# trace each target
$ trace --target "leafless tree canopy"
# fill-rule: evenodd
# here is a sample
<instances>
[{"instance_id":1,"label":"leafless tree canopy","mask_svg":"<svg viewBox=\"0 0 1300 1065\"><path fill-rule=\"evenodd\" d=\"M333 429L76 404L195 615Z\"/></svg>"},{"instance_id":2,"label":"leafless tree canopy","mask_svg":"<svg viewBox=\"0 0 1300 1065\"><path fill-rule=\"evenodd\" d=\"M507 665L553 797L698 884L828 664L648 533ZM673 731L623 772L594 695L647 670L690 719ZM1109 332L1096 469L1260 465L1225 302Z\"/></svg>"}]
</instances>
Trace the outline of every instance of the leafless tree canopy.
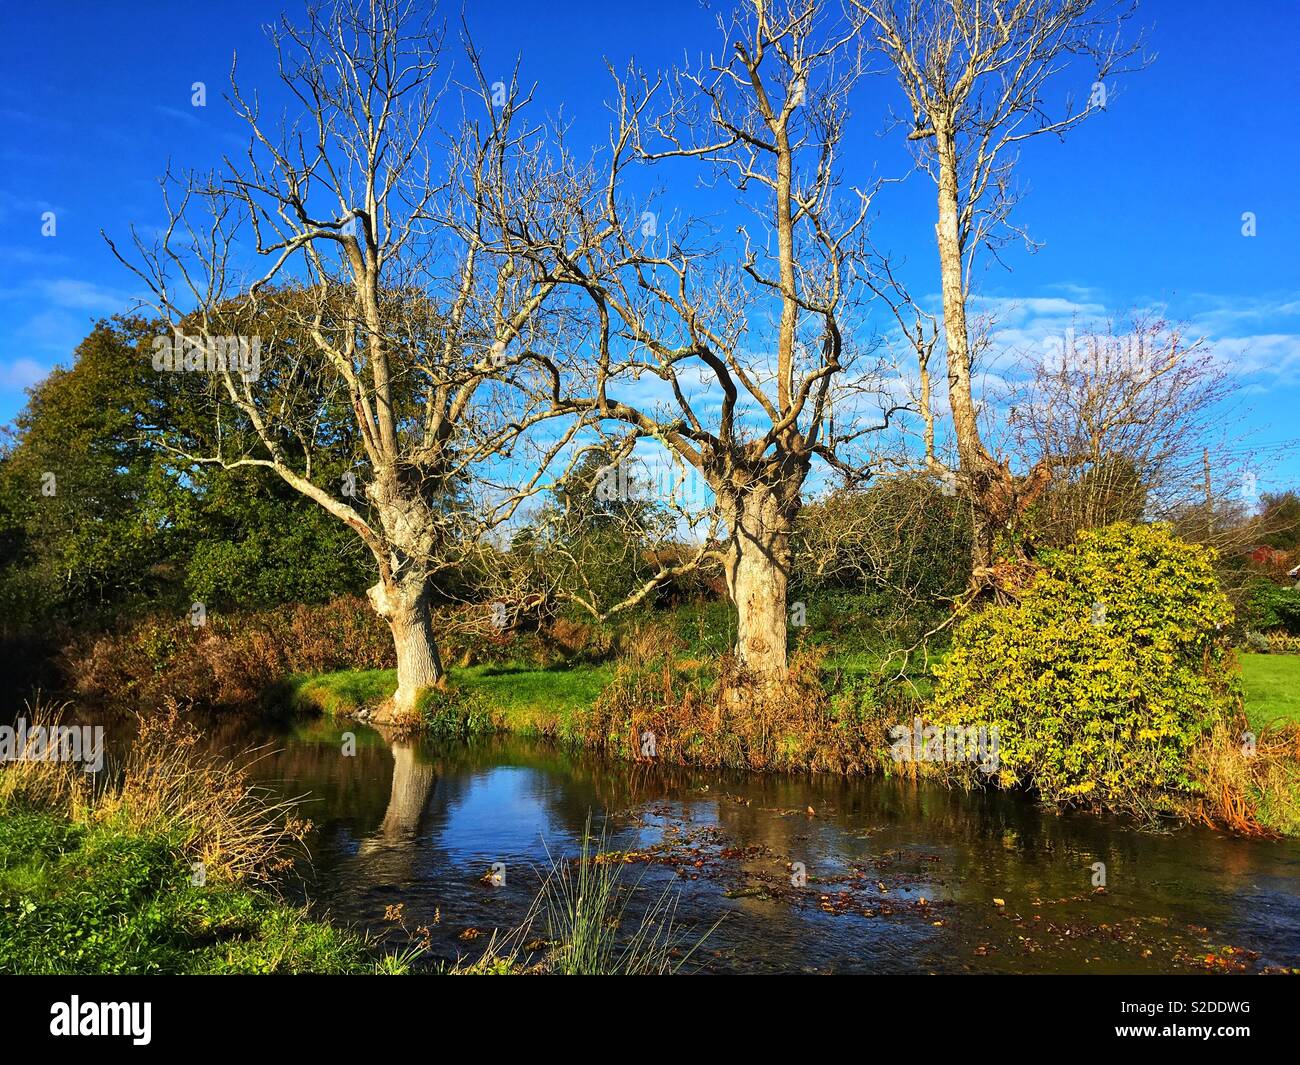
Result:
<instances>
[{"instance_id":1,"label":"leafless tree canopy","mask_svg":"<svg viewBox=\"0 0 1300 1065\"><path fill-rule=\"evenodd\" d=\"M845 186L837 158L846 132L849 94L862 72L857 24L810 0L789 4L747 3L733 21L719 20L720 51L699 65L654 75L633 71L617 80L606 195L582 214L580 232L603 237L579 241L588 251L540 247L537 254L590 302L597 387L586 406L603 425L622 425L630 439L654 440L677 465L703 478L717 503L714 519L728 531L715 552L709 534L691 565L711 552L722 561L739 618L738 654L754 673L779 676L785 669L789 537L803 485L816 459L852 478L864 473L856 452L887 420L871 354L845 338L861 289L856 283L872 190ZM729 190L751 217L727 240L699 218L673 209L671 185L657 197L638 196L636 188L661 174L666 182L683 180ZM634 602L675 567L665 567L628 602Z\"/></svg>"},{"instance_id":2,"label":"leafless tree canopy","mask_svg":"<svg viewBox=\"0 0 1300 1065\"><path fill-rule=\"evenodd\" d=\"M992 565L996 537L1035 499L1051 476L1051 468L1040 465L1021 481L993 457L982 438L972 382L972 347L968 308L973 267L981 249L995 256L1002 243L1018 233L1010 215L1017 197L1013 180L1021 142L1046 134L1059 136L1106 105L1106 79L1135 64L1140 45L1125 38L1133 6L1108 0L852 0L872 32L876 50L888 60L907 106L907 140L915 148L917 161L934 183L937 201L936 231L943 307L942 327L959 485L972 503L975 517L972 579L977 585ZM935 467L930 360L939 333L887 269L877 271L876 289L897 309L908 308L908 317L899 316L917 352L927 433L927 462ZM1088 103L1079 108L1062 82L1066 73L1087 77Z\"/></svg>"},{"instance_id":3,"label":"leafless tree canopy","mask_svg":"<svg viewBox=\"0 0 1300 1065\"><path fill-rule=\"evenodd\" d=\"M1058 477L1040 499L1033 530L1038 541L1053 547L1070 542L1079 531L1116 521L1169 520L1205 504L1206 464L1212 465L1218 485L1210 484L1212 510L1215 497L1237 486L1237 479L1228 473L1222 417L1233 387L1229 374L1201 338L1186 339L1181 328L1154 317L1139 315L1100 331L1070 332L1059 349L1031 364L1029 377L1016 389L1009 418L1017 452L1031 463L1051 464Z\"/></svg>"},{"instance_id":4,"label":"leafless tree canopy","mask_svg":"<svg viewBox=\"0 0 1300 1065\"><path fill-rule=\"evenodd\" d=\"M296 104L279 120L264 116L256 93L244 91L232 65L230 102L250 130L249 150L214 174L170 176L164 183L168 220L163 237L149 242L136 234L134 254L122 257L149 285L156 309L176 331L209 342L232 331L232 321L259 332L277 323L311 344L303 367L326 374L345 399L363 455L357 493L314 476L307 447L289 450L285 439L308 437L319 425L284 419L290 408L248 376L227 368L220 374L230 409L253 430L245 451L190 456L193 461L265 467L354 529L374 555L379 577L370 599L395 632L399 663L398 711L409 710L419 690L437 681L443 670L429 620L430 583L540 487L552 460L562 453L577 424L549 436L526 464L536 474L492 485L494 463L513 457L533 429L565 410L560 402L570 347L564 316L546 308L556 285L518 246L520 232L531 241L566 240L567 199L579 193L566 166L547 152L547 132L522 118L530 96L518 82L488 84L468 43L471 85L449 85L441 67L445 35L424 6L404 0L341 0L328 7L311 6L301 26L283 19L271 32L283 89ZM260 334L266 362L297 358L276 333ZM444 103L461 107L464 119L449 137L438 126ZM480 490L479 506L451 505L451 499L471 486ZM248 265L241 256L251 242L255 255Z\"/></svg>"}]
</instances>

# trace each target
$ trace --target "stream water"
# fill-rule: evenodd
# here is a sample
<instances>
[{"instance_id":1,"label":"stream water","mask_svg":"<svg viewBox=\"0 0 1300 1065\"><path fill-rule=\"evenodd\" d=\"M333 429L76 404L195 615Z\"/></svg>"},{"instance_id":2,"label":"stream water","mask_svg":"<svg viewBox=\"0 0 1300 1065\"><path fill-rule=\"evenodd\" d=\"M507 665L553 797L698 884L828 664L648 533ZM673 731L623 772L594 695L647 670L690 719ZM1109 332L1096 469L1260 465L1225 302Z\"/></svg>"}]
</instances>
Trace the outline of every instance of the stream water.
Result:
<instances>
[{"instance_id":1,"label":"stream water","mask_svg":"<svg viewBox=\"0 0 1300 1065\"><path fill-rule=\"evenodd\" d=\"M589 816L608 849L635 853L620 874L632 893L633 916L669 891L676 900L676 927L686 943L711 930L686 967L725 972L1100 972L1243 971L1300 966L1300 843L1242 839L1193 827L1154 833L1117 819L1056 814L1009 795L959 792L897 779L759 775L610 762L538 740L496 736L467 742L397 741L355 724L356 753L344 754L344 725L316 719L283 732L241 731L219 741L236 748L269 744L255 771L270 788L307 798L312 861L292 888L335 919L392 935L385 911L400 903L406 928L428 926L437 958L478 958L493 929L512 930L524 920L550 862L575 858ZM1105 889L1097 889L1098 863L1104 863Z\"/></svg>"}]
</instances>

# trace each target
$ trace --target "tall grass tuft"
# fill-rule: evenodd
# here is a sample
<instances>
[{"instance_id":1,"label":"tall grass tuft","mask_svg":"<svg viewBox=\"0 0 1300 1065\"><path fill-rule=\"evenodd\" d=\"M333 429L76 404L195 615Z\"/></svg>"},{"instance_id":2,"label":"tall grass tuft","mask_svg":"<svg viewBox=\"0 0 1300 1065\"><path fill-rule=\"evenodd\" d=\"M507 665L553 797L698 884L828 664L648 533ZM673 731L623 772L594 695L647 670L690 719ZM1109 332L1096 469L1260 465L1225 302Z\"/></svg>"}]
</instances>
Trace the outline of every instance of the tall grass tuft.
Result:
<instances>
[{"instance_id":1,"label":"tall grass tuft","mask_svg":"<svg viewBox=\"0 0 1300 1065\"><path fill-rule=\"evenodd\" d=\"M692 942L676 922L676 893L667 887L635 921L629 909L641 887L640 880L630 885L622 883L622 863L607 850L605 837L594 838L588 814L578 858L568 861L548 853L549 867L539 891L522 923L504 935L495 933L478 960L460 963L446 971L456 975L503 975L527 973L551 975L673 975L681 973L699 948L721 922L721 918ZM545 920L546 937L535 939L537 924ZM545 953L539 959L536 946L545 945Z\"/></svg>"},{"instance_id":2,"label":"tall grass tuft","mask_svg":"<svg viewBox=\"0 0 1300 1065\"><path fill-rule=\"evenodd\" d=\"M1248 835L1300 835L1300 725L1293 723L1272 724L1260 730L1252 745L1244 742L1250 734L1243 716L1233 722L1218 722L1191 753L1190 772L1198 793L1191 812L1193 817L1209 825Z\"/></svg>"},{"instance_id":3,"label":"tall grass tuft","mask_svg":"<svg viewBox=\"0 0 1300 1065\"><path fill-rule=\"evenodd\" d=\"M271 791L250 783L248 769L261 753L253 749L232 760L199 750L200 732L183 718L177 700L166 698L162 713L139 716L137 737L114 778L94 787L80 765L61 761L19 761L8 764L0 775L0 810L16 805L47 812L57 812L91 824L111 824L133 834L161 835L173 840L190 861L202 861L206 878L222 882L269 881L289 866L310 825L296 813L301 799L276 797ZM67 707L37 701L27 704L29 728L59 724Z\"/></svg>"},{"instance_id":4,"label":"tall grass tuft","mask_svg":"<svg viewBox=\"0 0 1300 1065\"><path fill-rule=\"evenodd\" d=\"M549 960L548 970L559 975L671 975L680 971L709 933L687 948L682 934L675 926L677 896L668 888L653 901L635 924L630 922L629 907L640 884L624 887L619 863L606 860L605 838L593 841L589 814L578 859L574 863L553 859L541 893L550 939L556 943Z\"/></svg>"},{"instance_id":5,"label":"tall grass tuft","mask_svg":"<svg viewBox=\"0 0 1300 1065\"><path fill-rule=\"evenodd\" d=\"M90 808L92 797L92 778L78 767L58 760L27 760L23 759L5 763L0 774L0 812L11 806L20 805L42 810L52 810L83 814ZM33 732L38 726L48 730L63 724L68 704L48 702L39 696L25 702L24 716Z\"/></svg>"},{"instance_id":6,"label":"tall grass tuft","mask_svg":"<svg viewBox=\"0 0 1300 1065\"><path fill-rule=\"evenodd\" d=\"M175 835L188 855L203 863L208 877L233 882L270 880L293 864L293 858L311 825L296 814L302 797L280 798L268 789L250 783L248 769L265 751L249 750L233 759L199 751L200 732L182 718L177 701L167 697L161 715L141 715L138 736L125 760L120 785L102 795L95 813L104 820L119 817L134 830L156 830Z\"/></svg>"}]
</instances>

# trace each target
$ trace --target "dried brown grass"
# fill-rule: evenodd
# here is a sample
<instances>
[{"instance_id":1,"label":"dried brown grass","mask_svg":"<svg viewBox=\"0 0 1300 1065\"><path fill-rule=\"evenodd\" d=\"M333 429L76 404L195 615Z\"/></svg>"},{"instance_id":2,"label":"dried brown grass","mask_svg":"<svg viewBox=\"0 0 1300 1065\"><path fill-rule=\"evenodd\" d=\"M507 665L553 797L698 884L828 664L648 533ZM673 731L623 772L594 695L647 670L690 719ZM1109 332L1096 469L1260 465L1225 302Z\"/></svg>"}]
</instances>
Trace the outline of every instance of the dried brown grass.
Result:
<instances>
[{"instance_id":1,"label":"dried brown grass","mask_svg":"<svg viewBox=\"0 0 1300 1065\"><path fill-rule=\"evenodd\" d=\"M138 734L113 778L95 785L79 763L51 761L19 761L6 764L0 775L0 810L12 805L59 812L86 823L109 823L133 833L165 835L173 839L191 861L202 862L207 879L226 882L270 881L291 863L311 825L296 814L301 799L283 799L250 781L249 769L263 752L255 749L233 758L202 750L200 731L183 717L178 701L168 698L161 713L138 717ZM60 723L67 707L36 703L27 705L29 728Z\"/></svg>"},{"instance_id":2,"label":"dried brown grass","mask_svg":"<svg viewBox=\"0 0 1300 1065\"><path fill-rule=\"evenodd\" d=\"M886 730L898 711L881 709L853 688L831 696L822 684L821 652L806 649L792 656L788 676L781 684L762 683L741 671L732 655L723 656L715 671L688 671L668 656L649 662L628 661L591 709L577 715L573 727L579 741L618 757L642 759L642 736L652 732L657 760L716 768L857 773L881 768L887 754Z\"/></svg>"},{"instance_id":3,"label":"dried brown grass","mask_svg":"<svg viewBox=\"0 0 1300 1065\"><path fill-rule=\"evenodd\" d=\"M1198 795L1191 805L1191 817L1205 824L1246 835L1267 836L1300 834L1300 725L1291 722L1266 727L1254 736L1253 750L1243 740L1250 733L1243 715L1232 722L1218 723L1192 752L1191 771Z\"/></svg>"},{"instance_id":4,"label":"dried brown grass","mask_svg":"<svg viewBox=\"0 0 1300 1065\"><path fill-rule=\"evenodd\" d=\"M393 644L388 628L361 597L346 597L324 605L298 605L277 610L233 615L208 614L206 626L194 627L185 618L149 619L110 634L82 638L66 648L62 656L63 671L74 693L95 705L124 709L149 709L161 706L166 698L210 709L243 708L263 700L281 682L292 675L326 673L342 669L380 669L394 666Z\"/></svg>"}]
</instances>

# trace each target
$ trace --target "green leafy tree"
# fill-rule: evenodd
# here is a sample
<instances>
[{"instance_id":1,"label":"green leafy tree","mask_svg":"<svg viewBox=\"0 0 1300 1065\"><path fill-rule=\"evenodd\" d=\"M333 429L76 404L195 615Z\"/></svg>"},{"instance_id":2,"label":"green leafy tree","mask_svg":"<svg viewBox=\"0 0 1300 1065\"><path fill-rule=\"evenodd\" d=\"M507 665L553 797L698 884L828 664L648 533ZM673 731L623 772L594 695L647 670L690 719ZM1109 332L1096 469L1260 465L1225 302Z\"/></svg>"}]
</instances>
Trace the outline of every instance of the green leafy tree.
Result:
<instances>
[{"instance_id":1,"label":"green leafy tree","mask_svg":"<svg viewBox=\"0 0 1300 1065\"><path fill-rule=\"evenodd\" d=\"M365 588L366 564L349 535L296 493L247 469L230 470L192 463L180 455L211 429L211 381L203 374L158 372L152 365L152 345L161 328L144 318L120 317L100 322L77 348L70 369L57 369L35 389L11 429L0 464L0 611L11 626L54 620L85 624L106 623L121 615L160 609L182 611L195 599L226 609L323 600ZM313 457L319 466L342 475L351 462L352 441L338 434ZM299 383L296 401L324 410L329 398L308 396ZM225 431L236 436L240 427L226 423Z\"/></svg>"},{"instance_id":2,"label":"green leafy tree","mask_svg":"<svg viewBox=\"0 0 1300 1065\"><path fill-rule=\"evenodd\" d=\"M589 613L599 613L600 604L624 600L647 586L656 570L656 552L672 552L674 545L673 516L656 498L649 471L609 448L594 448L584 453L556 486L534 525L516 538L512 550L537 571L531 586L564 592L561 597L580 602Z\"/></svg>"},{"instance_id":3,"label":"green leafy tree","mask_svg":"<svg viewBox=\"0 0 1300 1065\"><path fill-rule=\"evenodd\" d=\"M126 602L156 598L175 574L176 530L168 515L178 487L166 477L144 435L152 372L146 347L152 331L141 318L121 318L99 323L77 348L72 369L56 368L44 382L29 391L29 403L14 421L0 469L0 540L4 563L0 594L6 620L22 622L39 618L85 619Z\"/></svg>"},{"instance_id":4,"label":"green leafy tree","mask_svg":"<svg viewBox=\"0 0 1300 1065\"><path fill-rule=\"evenodd\" d=\"M1264 493L1261 498L1259 526L1264 531L1259 543L1282 550L1293 551L1300 547L1300 497L1294 489L1280 493Z\"/></svg>"}]
</instances>

